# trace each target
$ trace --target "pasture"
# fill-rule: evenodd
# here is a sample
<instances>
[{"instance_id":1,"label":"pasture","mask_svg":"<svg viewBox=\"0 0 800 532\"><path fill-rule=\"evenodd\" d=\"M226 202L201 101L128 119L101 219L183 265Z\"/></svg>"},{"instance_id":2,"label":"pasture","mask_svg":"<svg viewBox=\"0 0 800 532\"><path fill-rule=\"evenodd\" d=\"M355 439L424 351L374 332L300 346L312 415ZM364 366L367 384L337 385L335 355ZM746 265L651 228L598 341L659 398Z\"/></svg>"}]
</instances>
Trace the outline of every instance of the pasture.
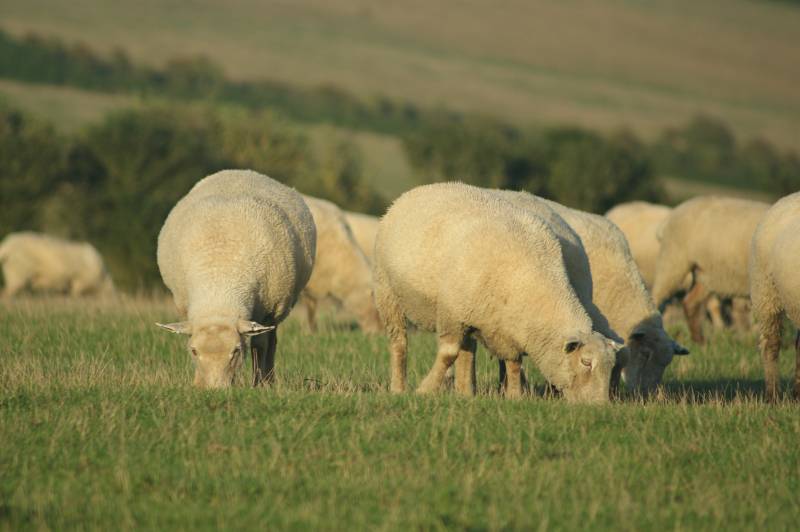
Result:
<instances>
[{"instance_id":1,"label":"pasture","mask_svg":"<svg viewBox=\"0 0 800 532\"><path fill-rule=\"evenodd\" d=\"M318 334L308 335L293 318L280 327L275 384L271 389L197 390L190 386L192 370L183 339L157 329L152 322L176 318L170 302L130 297L115 302L73 301L57 298L24 298L0 304L0 529L122 528L271 529L615 529L794 529L800 516L800 418L797 404L787 398L775 406L764 403L761 365L753 335L716 334L705 349L690 344L683 327L670 330L693 350L689 357L677 357L666 372L664 392L649 402L630 400L603 406L577 406L536 394L518 401L505 400L495 393L496 366L481 347L478 359L479 396L467 399L446 392L430 397L389 394L386 342L328 319ZM410 337L409 380L412 388L431 364L435 342L431 334L417 332ZM793 367L793 350L787 348L780 363L785 377ZM537 391L544 381L527 365Z\"/></svg>"}]
</instances>

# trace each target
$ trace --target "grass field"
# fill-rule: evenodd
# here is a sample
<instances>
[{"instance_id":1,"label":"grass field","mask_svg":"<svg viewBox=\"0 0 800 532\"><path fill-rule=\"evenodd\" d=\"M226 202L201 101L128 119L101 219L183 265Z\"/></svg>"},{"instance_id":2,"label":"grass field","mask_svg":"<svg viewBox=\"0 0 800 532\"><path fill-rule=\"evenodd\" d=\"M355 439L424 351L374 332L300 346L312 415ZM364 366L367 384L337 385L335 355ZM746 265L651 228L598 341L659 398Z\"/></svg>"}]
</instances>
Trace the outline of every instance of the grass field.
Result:
<instances>
[{"instance_id":1,"label":"grass field","mask_svg":"<svg viewBox=\"0 0 800 532\"><path fill-rule=\"evenodd\" d=\"M605 129L627 126L648 137L660 132L665 126L683 124L696 112L715 114L731 124L743 139L760 134L785 147L800 148L800 67L800 9L786 2L743 0L674 0L669 2L558 0L494 2L426 2L418 0L379 5L365 0L302 0L279 2L193 0L167 3L157 0L130 3L95 0L4 0L2 27L18 34L33 31L85 42L108 52L117 45L129 50L137 60L159 65L176 56L201 53L210 56L235 78L266 78L304 85L333 84L366 97L382 94L419 103L494 114L524 123L573 123Z\"/></svg>"},{"instance_id":2,"label":"grass field","mask_svg":"<svg viewBox=\"0 0 800 532\"><path fill-rule=\"evenodd\" d=\"M789 401L772 406L761 402L761 371L752 336L715 335L709 347L677 360L667 371L665 393L649 403L630 401L599 407L575 406L537 396L510 402L493 393L495 368L482 350L479 360L479 396L468 400L445 393L431 397L387 394L388 361L383 337L368 337L330 322L316 335L304 334L294 320L282 325L277 360L278 381L272 389L237 388L222 392L192 389L190 364L181 339L156 329L152 322L176 318L168 303L130 298L113 305L52 299L22 300L0 303L0 529L212 529L558 529L627 529L785 530L795 528L800 514L800 418L797 404ZM433 337L417 333L411 337L410 379L412 386L432 361ZM792 362L785 353L781 366L787 376ZM683 328L674 332L685 342Z\"/></svg>"}]
</instances>

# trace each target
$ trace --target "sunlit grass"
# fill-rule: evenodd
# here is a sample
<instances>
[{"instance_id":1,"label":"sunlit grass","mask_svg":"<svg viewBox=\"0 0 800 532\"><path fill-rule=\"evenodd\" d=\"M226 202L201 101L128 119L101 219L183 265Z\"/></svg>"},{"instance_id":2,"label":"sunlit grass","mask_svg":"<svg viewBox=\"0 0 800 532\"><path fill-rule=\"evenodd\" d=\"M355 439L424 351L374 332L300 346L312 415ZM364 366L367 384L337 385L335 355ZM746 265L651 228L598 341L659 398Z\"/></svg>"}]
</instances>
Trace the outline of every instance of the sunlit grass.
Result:
<instances>
[{"instance_id":1,"label":"sunlit grass","mask_svg":"<svg viewBox=\"0 0 800 532\"><path fill-rule=\"evenodd\" d=\"M467 400L446 392L433 397L389 394L386 343L382 336L368 337L328 317L317 335L309 335L293 320L281 325L277 361L278 380L272 389L237 388L214 392L191 388L191 368L183 339L156 329L152 322L176 318L169 301L129 298L105 302L29 299L0 303L0 528L137 528L406 529L411 528L554 529L788 529L798 519L800 408L789 399L772 406L762 400L761 369L752 334L712 333L710 345L678 360L668 369L664 391L649 402L631 400L600 407L575 406L537 396L509 402L495 393L496 366L482 350L479 355L479 396ZM413 387L428 369L436 343L431 334L411 335L409 377ZM781 366L788 377L793 361L786 351ZM672 331L684 342L685 328ZM541 387L541 378L530 368L534 382Z\"/></svg>"}]
</instances>

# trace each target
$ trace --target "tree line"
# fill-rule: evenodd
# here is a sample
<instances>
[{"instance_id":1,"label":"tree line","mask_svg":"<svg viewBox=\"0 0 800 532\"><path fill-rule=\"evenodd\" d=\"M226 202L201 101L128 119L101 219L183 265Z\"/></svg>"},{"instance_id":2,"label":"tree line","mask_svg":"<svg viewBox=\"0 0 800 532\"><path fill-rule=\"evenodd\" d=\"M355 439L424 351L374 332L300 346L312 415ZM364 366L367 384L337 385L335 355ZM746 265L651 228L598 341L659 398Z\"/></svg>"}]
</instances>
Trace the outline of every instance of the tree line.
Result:
<instances>
[{"instance_id":1,"label":"tree line","mask_svg":"<svg viewBox=\"0 0 800 532\"><path fill-rule=\"evenodd\" d=\"M523 182L538 191L563 189L561 174L575 170L579 175L573 179L580 181L590 165L600 165L602 172L613 179L603 197L612 197L617 189L628 186L632 176L614 177L618 165L637 175L652 173L763 190L777 195L798 189L800 178L800 159L795 152L783 152L767 141L759 138L740 145L725 122L700 115L684 126L665 130L654 143L645 144L628 132L606 136L587 130L572 128L520 128L500 120L439 109L427 109L381 97L366 100L334 87L302 88L275 81L236 81L228 79L221 67L205 57L174 58L162 69L135 64L121 48L103 56L84 44L68 44L58 39L32 35L16 38L0 30L0 77L30 82L73 86L96 91L132 93L173 99L233 104L252 109L271 109L292 120L302 122L326 122L343 127L402 136L410 158L420 172L456 177L494 173L490 179L512 184ZM651 195L656 194L650 179L642 185L637 177L636 191ZM581 206L605 205L607 200L597 199ZM460 147L455 149L453 140L458 138Z\"/></svg>"},{"instance_id":2,"label":"tree line","mask_svg":"<svg viewBox=\"0 0 800 532\"><path fill-rule=\"evenodd\" d=\"M385 207L385 200L362 181L361 157L357 147L347 140L335 140L323 150L314 148L307 134L270 112L225 112L205 106L159 106L116 112L72 136L61 135L49 124L14 109L0 107L0 198L0 236L18 230L39 230L69 238L90 240L101 251L118 286L131 290L149 288L160 283L155 261L156 236L170 208L202 177L225 168L250 168L266 174L300 190L331 200L345 208L379 214Z\"/></svg>"}]
</instances>

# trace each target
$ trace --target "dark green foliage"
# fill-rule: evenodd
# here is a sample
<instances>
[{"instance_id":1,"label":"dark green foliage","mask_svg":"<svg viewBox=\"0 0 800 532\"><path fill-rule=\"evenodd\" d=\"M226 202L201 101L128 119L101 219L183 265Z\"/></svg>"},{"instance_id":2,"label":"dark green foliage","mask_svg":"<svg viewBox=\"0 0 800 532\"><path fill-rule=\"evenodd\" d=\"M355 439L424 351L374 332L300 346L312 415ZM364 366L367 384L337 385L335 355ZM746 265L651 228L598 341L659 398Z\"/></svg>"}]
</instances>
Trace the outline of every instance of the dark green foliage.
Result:
<instances>
[{"instance_id":1,"label":"dark green foliage","mask_svg":"<svg viewBox=\"0 0 800 532\"><path fill-rule=\"evenodd\" d=\"M86 135L86 143L107 171L103 182L88 190L85 220L91 225L88 232L92 240L96 241L119 285L129 287L151 285L159 280L155 260L156 237L166 215L178 199L187 192L197 180L224 167L225 163L212 142L206 121L200 116L156 108L143 111L128 111L111 115L101 124L91 127Z\"/></svg>"},{"instance_id":2,"label":"dark green foliage","mask_svg":"<svg viewBox=\"0 0 800 532\"><path fill-rule=\"evenodd\" d=\"M656 180L647 157L646 148L634 137L626 132L606 137L580 129L553 130L545 136L544 141L548 172L546 184L547 193L564 204L595 212L604 212L620 202L638 199L664 203L665 198Z\"/></svg>"},{"instance_id":3,"label":"dark green foliage","mask_svg":"<svg viewBox=\"0 0 800 532\"><path fill-rule=\"evenodd\" d=\"M542 194L550 190L557 198L569 191L566 203L599 210L614 198L641 197L658 200L659 194L648 174L667 175L746 188L757 188L777 195L796 190L800 184L798 155L780 154L762 139L741 149L727 125L716 119L699 115L685 127L668 129L652 147L640 146L629 134L630 142L575 130L546 131L537 139L502 121L437 110L422 110L409 103L396 102L380 97L368 102L336 87L301 88L274 81L234 81L226 78L223 69L205 57L175 58L162 69L133 64L121 49L104 58L83 44L71 45L33 35L18 39L0 31L0 77L111 92L124 92L186 100L232 103L250 109L273 108L294 121L319 123L327 122L343 127L404 136L409 158L425 179L461 179L483 185L525 189ZM594 191L582 186L587 183L595 185ZM652 160L649 172L644 159ZM370 205L370 198L360 198Z\"/></svg>"},{"instance_id":4,"label":"dark green foliage","mask_svg":"<svg viewBox=\"0 0 800 532\"><path fill-rule=\"evenodd\" d=\"M37 215L44 201L59 181L59 175L64 159L63 141L56 134L51 126L32 119L17 111L0 108L0 189L0 236L14 229L32 229L38 224Z\"/></svg>"},{"instance_id":5,"label":"dark green foliage","mask_svg":"<svg viewBox=\"0 0 800 532\"><path fill-rule=\"evenodd\" d=\"M782 154L768 142L762 139L752 140L742 147L737 142L729 127L718 119L706 116L697 116L685 127L667 129L652 147L654 164L661 173L679 176L687 176L704 181L747 188L757 188L780 196L800 189L800 161L795 153Z\"/></svg>"},{"instance_id":6,"label":"dark green foliage","mask_svg":"<svg viewBox=\"0 0 800 532\"><path fill-rule=\"evenodd\" d=\"M125 289L151 288L160 282L155 257L157 234L170 209L199 179L224 168L252 168L307 193L329 199L350 210L379 213L385 208L384 200L362 181L360 155L354 144L340 140L317 150L305 135L286 122L267 112L225 113L202 107L161 106L113 113L75 138L58 138L50 128L12 110L0 112L0 160L5 161L0 174L3 208L0 213L1 233L29 229L92 242L104 256L117 285Z\"/></svg>"},{"instance_id":7,"label":"dark green foliage","mask_svg":"<svg viewBox=\"0 0 800 532\"><path fill-rule=\"evenodd\" d=\"M574 128L556 128L539 135L533 135L491 120L459 120L449 119L440 122L419 134L407 136L405 144L411 162L427 180L456 179L481 186L526 190L584 210L602 212L617 203L631 199L647 199L653 201L663 201L663 195L656 183L643 146L631 134L619 134L607 138L585 130Z\"/></svg>"}]
</instances>

